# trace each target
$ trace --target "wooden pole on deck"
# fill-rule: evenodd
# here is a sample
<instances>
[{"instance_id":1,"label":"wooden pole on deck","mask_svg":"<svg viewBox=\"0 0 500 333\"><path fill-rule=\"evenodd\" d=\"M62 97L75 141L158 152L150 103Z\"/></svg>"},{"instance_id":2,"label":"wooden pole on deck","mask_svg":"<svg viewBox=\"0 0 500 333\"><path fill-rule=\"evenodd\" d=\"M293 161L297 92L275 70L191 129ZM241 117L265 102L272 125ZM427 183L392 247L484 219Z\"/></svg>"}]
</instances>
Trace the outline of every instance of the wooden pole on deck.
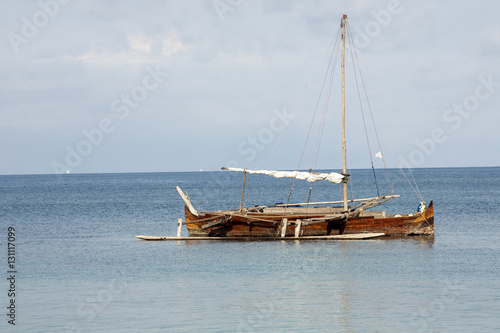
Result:
<instances>
[{"instance_id":1,"label":"wooden pole on deck","mask_svg":"<svg viewBox=\"0 0 500 333\"><path fill-rule=\"evenodd\" d=\"M191 213L197 216L198 216L198 212L196 210L192 205L190 200L183 192L178 185L176 188L179 194L185 203Z\"/></svg>"},{"instance_id":2,"label":"wooden pole on deck","mask_svg":"<svg viewBox=\"0 0 500 333\"><path fill-rule=\"evenodd\" d=\"M300 237L300 232L301 228L302 220L296 220L295 225L295 236L296 238Z\"/></svg>"},{"instance_id":3,"label":"wooden pole on deck","mask_svg":"<svg viewBox=\"0 0 500 333\"><path fill-rule=\"evenodd\" d=\"M282 238L285 237L286 234L286 230L288 222L287 218L283 218L282 223L281 236Z\"/></svg>"},{"instance_id":4,"label":"wooden pole on deck","mask_svg":"<svg viewBox=\"0 0 500 333\"><path fill-rule=\"evenodd\" d=\"M342 153L343 163L342 172L345 177L347 177L346 154L346 149L345 126L345 46L347 15L344 14L341 21L342 35L342 42L341 65L341 106L342 112L341 117L341 121L342 129L341 127L342 149ZM344 178L343 183L343 196L344 210L347 211L348 210L347 197L347 178Z\"/></svg>"},{"instance_id":5,"label":"wooden pole on deck","mask_svg":"<svg viewBox=\"0 0 500 333\"><path fill-rule=\"evenodd\" d=\"M240 206L239 210L241 214L242 211L242 208L244 195L245 187L246 173L246 169L244 170L243 179L243 184L241 198L240 202Z\"/></svg>"},{"instance_id":6,"label":"wooden pole on deck","mask_svg":"<svg viewBox=\"0 0 500 333\"><path fill-rule=\"evenodd\" d=\"M178 221L177 236L178 238L181 237L182 220L182 219L183 218L179 218Z\"/></svg>"}]
</instances>

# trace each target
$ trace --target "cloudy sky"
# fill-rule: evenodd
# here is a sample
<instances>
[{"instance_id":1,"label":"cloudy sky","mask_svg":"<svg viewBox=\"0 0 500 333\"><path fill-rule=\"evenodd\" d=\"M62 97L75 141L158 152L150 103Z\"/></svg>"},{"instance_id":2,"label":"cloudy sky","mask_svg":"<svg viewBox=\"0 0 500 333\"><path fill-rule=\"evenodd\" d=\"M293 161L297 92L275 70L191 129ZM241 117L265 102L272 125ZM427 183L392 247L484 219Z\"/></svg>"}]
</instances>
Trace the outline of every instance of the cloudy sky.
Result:
<instances>
[{"instance_id":1,"label":"cloudy sky","mask_svg":"<svg viewBox=\"0 0 500 333\"><path fill-rule=\"evenodd\" d=\"M2 70L0 77L0 174L116 172L216 170L225 165L253 168L295 169L298 165L324 75L321 65L310 81L311 75L333 36L337 35L341 14L347 14L387 166L408 165L414 167L498 166L500 137L500 25L498 18L500 3L496 1L389 1L307 0L94 1L42 0L38 1L3 1L0 5L0 59ZM353 169L370 167L354 80L347 75L347 107L348 163ZM300 168L340 168L339 98L335 95L331 100L321 144L320 157L317 161L306 153ZM314 146L317 131L314 124L309 141ZM378 151L376 139L371 139L372 156ZM347 70L353 68L347 55Z\"/></svg>"}]
</instances>

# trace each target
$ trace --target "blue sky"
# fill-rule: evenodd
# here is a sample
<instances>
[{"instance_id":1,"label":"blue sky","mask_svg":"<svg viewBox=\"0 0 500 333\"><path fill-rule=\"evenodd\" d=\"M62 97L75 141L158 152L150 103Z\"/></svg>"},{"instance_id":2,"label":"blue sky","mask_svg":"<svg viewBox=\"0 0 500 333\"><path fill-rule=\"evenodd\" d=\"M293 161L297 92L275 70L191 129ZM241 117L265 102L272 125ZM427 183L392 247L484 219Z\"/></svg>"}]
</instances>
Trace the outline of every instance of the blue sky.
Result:
<instances>
[{"instance_id":1,"label":"blue sky","mask_svg":"<svg viewBox=\"0 0 500 333\"><path fill-rule=\"evenodd\" d=\"M336 34L342 14L348 14L387 166L421 167L499 166L500 162L499 146L500 104L500 26L497 15L500 11L500 3L493 1L260 1L250 0L182 1L91 1L43 0L0 2L0 60L2 67L0 78L0 174L30 174L62 172L138 172L214 170L227 165L250 168L293 169L297 167L320 87L319 83L312 80L297 109L292 110L331 37ZM348 75L347 109L348 163L351 168L370 168L360 116L350 112L359 104ZM301 168L340 168L340 141L337 97L328 113L320 157L316 163L306 152ZM373 140L372 154L379 150Z\"/></svg>"}]
</instances>

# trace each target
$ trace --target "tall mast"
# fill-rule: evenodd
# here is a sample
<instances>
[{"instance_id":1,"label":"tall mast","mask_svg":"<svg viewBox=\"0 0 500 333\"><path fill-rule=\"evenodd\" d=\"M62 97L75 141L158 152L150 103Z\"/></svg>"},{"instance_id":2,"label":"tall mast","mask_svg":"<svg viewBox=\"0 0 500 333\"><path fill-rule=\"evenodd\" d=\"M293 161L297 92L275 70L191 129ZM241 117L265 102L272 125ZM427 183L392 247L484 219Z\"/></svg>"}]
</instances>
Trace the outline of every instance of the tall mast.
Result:
<instances>
[{"instance_id":1,"label":"tall mast","mask_svg":"<svg viewBox=\"0 0 500 333\"><path fill-rule=\"evenodd\" d=\"M342 153L343 165L342 169L342 173L345 177L343 183L343 197L344 209L346 212L348 208L347 197L347 177L346 154L346 150L345 127L345 67L344 63L345 53L345 37L347 16L345 13L341 21L342 35L342 40L341 69L341 121Z\"/></svg>"}]
</instances>

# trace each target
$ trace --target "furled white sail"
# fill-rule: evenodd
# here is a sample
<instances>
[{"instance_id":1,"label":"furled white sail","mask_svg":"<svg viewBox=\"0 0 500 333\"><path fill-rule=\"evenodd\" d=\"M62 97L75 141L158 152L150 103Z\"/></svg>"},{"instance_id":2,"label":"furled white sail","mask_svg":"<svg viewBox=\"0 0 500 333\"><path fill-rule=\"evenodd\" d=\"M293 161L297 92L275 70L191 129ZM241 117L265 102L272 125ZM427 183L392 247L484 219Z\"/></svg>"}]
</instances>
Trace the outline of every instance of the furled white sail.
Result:
<instances>
[{"instance_id":1,"label":"furled white sail","mask_svg":"<svg viewBox=\"0 0 500 333\"><path fill-rule=\"evenodd\" d=\"M251 170L239 168L231 168L223 167L222 170L226 170L240 172L246 172L250 174L263 174L275 177L276 178L295 178L301 180L306 180L310 182L314 182L322 180L326 180L332 183L341 183L345 177L341 174L333 172L329 173L315 173L295 171L283 171L261 170Z\"/></svg>"}]
</instances>

